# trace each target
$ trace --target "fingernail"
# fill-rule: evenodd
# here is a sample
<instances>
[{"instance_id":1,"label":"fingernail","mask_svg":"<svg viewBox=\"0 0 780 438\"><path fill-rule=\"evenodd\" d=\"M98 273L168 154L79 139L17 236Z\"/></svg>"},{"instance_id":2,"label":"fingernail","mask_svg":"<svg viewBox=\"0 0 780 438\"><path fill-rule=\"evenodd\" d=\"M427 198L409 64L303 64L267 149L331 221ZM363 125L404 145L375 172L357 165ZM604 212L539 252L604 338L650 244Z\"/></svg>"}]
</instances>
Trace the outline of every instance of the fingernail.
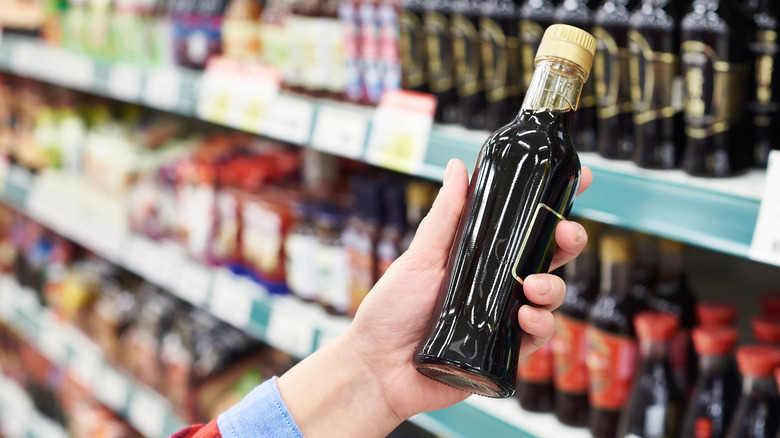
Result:
<instances>
[{"instance_id":1,"label":"fingernail","mask_svg":"<svg viewBox=\"0 0 780 438\"><path fill-rule=\"evenodd\" d=\"M543 296L551 292L553 286L551 281L550 279L545 277L544 279L539 279L535 280L537 283L538 290L538 294Z\"/></svg>"},{"instance_id":2,"label":"fingernail","mask_svg":"<svg viewBox=\"0 0 780 438\"><path fill-rule=\"evenodd\" d=\"M542 321L542 313L538 310L534 308L529 306L526 311L528 319L531 323L538 323Z\"/></svg>"},{"instance_id":3,"label":"fingernail","mask_svg":"<svg viewBox=\"0 0 780 438\"><path fill-rule=\"evenodd\" d=\"M575 243L579 244L585 242L587 238L587 235L585 230L583 226L575 222L577 230L575 237Z\"/></svg>"},{"instance_id":4,"label":"fingernail","mask_svg":"<svg viewBox=\"0 0 780 438\"><path fill-rule=\"evenodd\" d=\"M443 185L446 185L451 175L453 166L453 160L450 160L447 165L445 171L443 179Z\"/></svg>"}]
</instances>

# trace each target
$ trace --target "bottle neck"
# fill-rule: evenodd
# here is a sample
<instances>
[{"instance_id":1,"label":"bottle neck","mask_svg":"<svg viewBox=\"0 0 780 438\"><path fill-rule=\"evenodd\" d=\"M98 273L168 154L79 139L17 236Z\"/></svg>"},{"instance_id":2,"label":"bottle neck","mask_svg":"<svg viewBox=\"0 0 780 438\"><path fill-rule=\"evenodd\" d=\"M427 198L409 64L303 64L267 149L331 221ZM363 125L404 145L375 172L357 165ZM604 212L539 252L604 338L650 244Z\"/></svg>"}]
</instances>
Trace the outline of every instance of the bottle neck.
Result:
<instances>
[{"instance_id":1,"label":"bottle neck","mask_svg":"<svg viewBox=\"0 0 780 438\"><path fill-rule=\"evenodd\" d=\"M579 256L565 265L564 266L565 278L575 280L594 280L597 275L597 259L595 251L587 247Z\"/></svg>"},{"instance_id":2,"label":"bottle neck","mask_svg":"<svg viewBox=\"0 0 780 438\"><path fill-rule=\"evenodd\" d=\"M626 293L630 290L632 283L632 274L631 265L627 262L619 262L619 263L604 261L602 264L600 290L602 294L619 294Z\"/></svg>"},{"instance_id":3,"label":"bottle neck","mask_svg":"<svg viewBox=\"0 0 780 438\"><path fill-rule=\"evenodd\" d=\"M558 58L546 58L537 62L533 76L520 112L531 111L551 110L564 111L573 111L577 109L581 90L586 76L580 67L566 60Z\"/></svg>"},{"instance_id":4,"label":"bottle neck","mask_svg":"<svg viewBox=\"0 0 780 438\"><path fill-rule=\"evenodd\" d=\"M755 392L777 396L777 384L772 376L763 377L745 376L743 378L743 383L742 392L744 396Z\"/></svg>"},{"instance_id":5,"label":"bottle neck","mask_svg":"<svg viewBox=\"0 0 780 438\"><path fill-rule=\"evenodd\" d=\"M644 339L640 339L639 345L640 349L640 353L643 358L663 359L668 356L668 342L655 340Z\"/></svg>"},{"instance_id":6,"label":"bottle neck","mask_svg":"<svg viewBox=\"0 0 780 438\"><path fill-rule=\"evenodd\" d=\"M681 253L669 252L671 253L662 253L658 259L659 279L659 283L667 283L678 282L681 280L683 268L683 258Z\"/></svg>"},{"instance_id":7,"label":"bottle neck","mask_svg":"<svg viewBox=\"0 0 780 438\"><path fill-rule=\"evenodd\" d=\"M717 373L725 371L729 366L730 356L726 355L700 355L699 360L699 370L703 373Z\"/></svg>"}]
</instances>

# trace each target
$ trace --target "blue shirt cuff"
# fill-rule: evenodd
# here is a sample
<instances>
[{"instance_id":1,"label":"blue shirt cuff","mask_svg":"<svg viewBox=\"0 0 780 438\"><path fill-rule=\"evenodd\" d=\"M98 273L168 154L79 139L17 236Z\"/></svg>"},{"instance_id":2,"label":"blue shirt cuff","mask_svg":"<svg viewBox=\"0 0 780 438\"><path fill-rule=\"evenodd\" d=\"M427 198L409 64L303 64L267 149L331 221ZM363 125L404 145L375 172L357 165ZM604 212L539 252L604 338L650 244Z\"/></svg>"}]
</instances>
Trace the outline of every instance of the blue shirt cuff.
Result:
<instances>
[{"instance_id":1,"label":"blue shirt cuff","mask_svg":"<svg viewBox=\"0 0 780 438\"><path fill-rule=\"evenodd\" d=\"M295 423L281 396L276 383L277 378L274 377L255 388L241 401L220 415L217 420L218 427L223 438L271 437L280 438L303 438L303 435Z\"/></svg>"}]
</instances>

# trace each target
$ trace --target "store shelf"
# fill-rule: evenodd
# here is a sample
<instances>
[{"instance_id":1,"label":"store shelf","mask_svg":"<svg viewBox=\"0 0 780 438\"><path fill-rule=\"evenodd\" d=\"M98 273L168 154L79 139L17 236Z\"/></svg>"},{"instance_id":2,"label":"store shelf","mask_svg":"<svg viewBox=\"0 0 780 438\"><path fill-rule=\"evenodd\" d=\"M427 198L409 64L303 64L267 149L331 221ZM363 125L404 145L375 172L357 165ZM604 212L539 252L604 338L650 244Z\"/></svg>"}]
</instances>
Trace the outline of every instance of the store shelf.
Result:
<instances>
[{"instance_id":1,"label":"store shelf","mask_svg":"<svg viewBox=\"0 0 780 438\"><path fill-rule=\"evenodd\" d=\"M27 393L14 381L0 373L0 435L9 438L68 438L68 434L62 426L45 416L38 411Z\"/></svg>"},{"instance_id":2,"label":"store shelf","mask_svg":"<svg viewBox=\"0 0 780 438\"><path fill-rule=\"evenodd\" d=\"M149 438L164 437L183 428L185 424L173 411L168 401L151 389L109 364L98 346L70 324L59 321L46 307L40 305L35 292L19 285L14 278L4 275L0 277L0 319L40 352L50 361L65 370L100 402L128 421L135 428ZM4 396L4 391L0 390L0 396ZM56 435L40 435L48 437Z\"/></svg>"}]
</instances>

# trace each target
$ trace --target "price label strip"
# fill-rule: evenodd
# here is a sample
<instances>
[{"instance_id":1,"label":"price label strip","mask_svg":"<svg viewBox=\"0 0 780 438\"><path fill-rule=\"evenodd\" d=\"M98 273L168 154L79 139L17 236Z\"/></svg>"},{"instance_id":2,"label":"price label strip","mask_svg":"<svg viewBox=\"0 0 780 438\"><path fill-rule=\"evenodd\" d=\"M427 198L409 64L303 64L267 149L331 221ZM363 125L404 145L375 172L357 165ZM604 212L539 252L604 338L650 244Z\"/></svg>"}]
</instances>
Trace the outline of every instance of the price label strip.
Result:
<instances>
[{"instance_id":1,"label":"price label strip","mask_svg":"<svg viewBox=\"0 0 780 438\"><path fill-rule=\"evenodd\" d=\"M270 108L261 132L266 135L276 138L288 141L295 144L307 144L310 137L314 114L314 106L310 101L292 96L282 95L273 101Z\"/></svg>"},{"instance_id":2,"label":"price label strip","mask_svg":"<svg viewBox=\"0 0 780 438\"><path fill-rule=\"evenodd\" d=\"M436 100L434 96L428 94L401 90L392 90L383 94L374 116L366 153L366 160L373 164L390 169L411 174L419 173L422 168L426 152L436 106Z\"/></svg>"},{"instance_id":3,"label":"price label strip","mask_svg":"<svg viewBox=\"0 0 780 438\"><path fill-rule=\"evenodd\" d=\"M212 271L203 265L194 261L187 259L181 264L181 270L174 285L173 289L179 296L195 305L200 305L207 301L209 291L211 287L213 276Z\"/></svg>"},{"instance_id":4,"label":"price label strip","mask_svg":"<svg viewBox=\"0 0 780 438\"><path fill-rule=\"evenodd\" d=\"M109 73L107 88L110 95L120 100L129 101L136 101L140 99L142 90L142 75L139 68L129 65L123 65L119 64L112 67Z\"/></svg>"},{"instance_id":5,"label":"price label strip","mask_svg":"<svg viewBox=\"0 0 780 438\"><path fill-rule=\"evenodd\" d=\"M311 142L313 148L329 153L355 159L361 159L364 152L370 117L357 111L325 106L318 110Z\"/></svg>"},{"instance_id":6,"label":"price label strip","mask_svg":"<svg viewBox=\"0 0 780 438\"><path fill-rule=\"evenodd\" d=\"M103 368L99 378L100 384L95 386L95 395L101 402L116 411L120 411L127 405L130 385L127 378L119 372L109 366Z\"/></svg>"},{"instance_id":7,"label":"price label strip","mask_svg":"<svg viewBox=\"0 0 780 438\"><path fill-rule=\"evenodd\" d=\"M150 437L159 436L163 436L165 419L167 410L164 402L158 395L146 390L137 390L133 392L128 414L128 418L131 424L143 434Z\"/></svg>"},{"instance_id":8,"label":"price label strip","mask_svg":"<svg viewBox=\"0 0 780 438\"><path fill-rule=\"evenodd\" d=\"M214 283L209 306L212 314L229 323L239 328L245 328L249 326L251 320L253 301L253 295L238 277L226 270L219 270L214 277Z\"/></svg>"},{"instance_id":9,"label":"price label strip","mask_svg":"<svg viewBox=\"0 0 780 438\"><path fill-rule=\"evenodd\" d=\"M176 71L172 69L161 69L152 71L147 74L143 95L143 101L150 106L164 110L174 110L179 104L182 83L181 75Z\"/></svg>"},{"instance_id":10,"label":"price label strip","mask_svg":"<svg viewBox=\"0 0 780 438\"><path fill-rule=\"evenodd\" d=\"M285 310L278 305L271 313L266 334L266 339L268 344L288 353L298 357L307 357L313 350L314 343L315 327L311 324L311 318L301 318L299 314L289 309Z\"/></svg>"},{"instance_id":11,"label":"price label strip","mask_svg":"<svg viewBox=\"0 0 780 438\"><path fill-rule=\"evenodd\" d=\"M775 150L770 153L768 163L765 186L749 254L752 259L780 266L780 151Z\"/></svg>"}]
</instances>

